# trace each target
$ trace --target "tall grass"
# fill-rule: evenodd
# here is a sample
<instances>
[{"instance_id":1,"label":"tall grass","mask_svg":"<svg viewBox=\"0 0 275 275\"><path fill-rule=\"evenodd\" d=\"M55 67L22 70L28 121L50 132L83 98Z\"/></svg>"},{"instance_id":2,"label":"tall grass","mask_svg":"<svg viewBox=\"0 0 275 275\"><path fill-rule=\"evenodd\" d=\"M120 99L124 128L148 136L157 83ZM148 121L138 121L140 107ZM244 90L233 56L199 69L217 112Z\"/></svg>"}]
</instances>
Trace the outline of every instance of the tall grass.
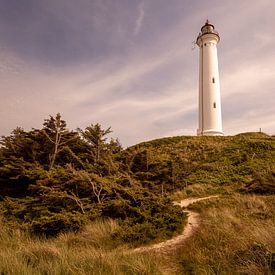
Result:
<instances>
[{"instance_id":1,"label":"tall grass","mask_svg":"<svg viewBox=\"0 0 275 275\"><path fill-rule=\"evenodd\" d=\"M192 208L197 211L201 212L202 220L201 226L196 233L179 252L179 261L181 265L182 271L188 274L274 274L274 257L275 243L274 233L275 231L275 220L274 197L265 197L246 195L244 196L236 194L231 197L225 197L211 201L202 201L194 205Z\"/></svg>"},{"instance_id":2,"label":"tall grass","mask_svg":"<svg viewBox=\"0 0 275 275\"><path fill-rule=\"evenodd\" d=\"M147 253L134 253L129 246L112 238L112 233L116 232L119 225L113 220L98 221L88 225L84 230L78 233L65 233L54 239L42 239L34 238L19 230L12 231L0 220L0 274L32 274L112 274L254 274L274 274L274 259L275 241L274 237L275 227L275 221L274 196L263 196L230 194L224 195L217 199L198 202L190 207L200 213L201 225L193 236L186 242L182 248L178 249L168 255L151 255Z\"/></svg>"},{"instance_id":3,"label":"tall grass","mask_svg":"<svg viewBox=\"0 0 275 275\"><path fill-rule=\"evenodd\" d=\"M174 201L178 201L186 198L193 197L203 197L220 194L229 194L233 193L238 189L240 188L241 184L237 186L233 185L225 185L221 186L213 184L198 184L196 183L191 185L187 185L184 189L174 192L171 196Z\"/></svg>"},{"instance_id":4,"label":"tall grass","mask_svg":"<svg viewBox=\"0 0 275 275\"><path fill-rule=\"evenodd\" d=\"M12 232L1 222L0 237L0 273L3 274L91 274L161 274L155 259L147 255L138 255L131 253L125 253L129 248L123 244L119 244L112 240L111 235L118 226L112 219L108 221L99 221L93 224L88 225L82 232L76 234L72 233L62 234L58 238L48 240L38 239L34 239L20 231L16 231Z\"/></svg>"}]
</instances>

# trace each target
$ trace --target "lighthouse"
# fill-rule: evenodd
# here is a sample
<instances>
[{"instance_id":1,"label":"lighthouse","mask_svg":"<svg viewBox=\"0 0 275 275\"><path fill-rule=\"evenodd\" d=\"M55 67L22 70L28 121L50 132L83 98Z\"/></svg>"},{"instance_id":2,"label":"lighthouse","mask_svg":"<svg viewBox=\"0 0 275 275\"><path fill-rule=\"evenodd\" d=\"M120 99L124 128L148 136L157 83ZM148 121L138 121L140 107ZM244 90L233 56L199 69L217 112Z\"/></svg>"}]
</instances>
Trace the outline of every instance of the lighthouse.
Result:
<instances>
[{"instance_id":1,"label":"lighthouse","mask_svg":"<svg viewBox=\"0 0 275 275\"><path fill-rule=\"evenodd\" d=\"M214 25L210 24L208 19L203 27L202 25L201 31L198 36L196 42L200 50L199 61L199 127L197 131L197 135L216 136L223 136L222 124L221 103L220 89L219 72L218 66L217 45L220 41L220 37L217 31L215 30Z\"/></svg>"}]
</instances>

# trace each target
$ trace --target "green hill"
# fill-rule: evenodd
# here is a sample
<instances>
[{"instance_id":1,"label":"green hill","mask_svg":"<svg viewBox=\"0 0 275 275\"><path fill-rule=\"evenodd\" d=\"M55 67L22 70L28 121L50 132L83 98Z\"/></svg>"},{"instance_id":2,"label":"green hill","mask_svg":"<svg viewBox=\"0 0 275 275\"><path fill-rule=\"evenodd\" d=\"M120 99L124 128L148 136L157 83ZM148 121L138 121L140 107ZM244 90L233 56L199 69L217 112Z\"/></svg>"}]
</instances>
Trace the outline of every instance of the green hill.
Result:
<instances>
[{"instance_id":1,"label":"green hill","mask_svg":"<svg viewBox=\"0 0 275 275\"><path fill-rule=\"evenodd\" d=\"M274 174L275 154L275 138L262 133L245 133L234 136L218 137L175 137L159 139L139 144L129 148L125 153L131 161L130 166L135 177L146 185L153 189L157 189L165 191L181 190L193 184L201 184L210 187L219 187L233 185L238 189L244 186L243 191L252 192L262 194L275 192Z\"/></svg>"}]
</instances>

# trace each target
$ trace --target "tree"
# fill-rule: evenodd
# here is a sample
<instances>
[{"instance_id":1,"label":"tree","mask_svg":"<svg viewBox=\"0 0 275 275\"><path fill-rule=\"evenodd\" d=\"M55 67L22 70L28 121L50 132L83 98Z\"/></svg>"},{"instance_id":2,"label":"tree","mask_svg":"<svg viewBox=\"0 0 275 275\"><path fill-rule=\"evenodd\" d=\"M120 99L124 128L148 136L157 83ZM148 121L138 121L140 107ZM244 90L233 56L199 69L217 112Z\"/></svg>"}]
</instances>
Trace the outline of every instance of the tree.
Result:
<instances>
[{"instance_id":1,"label":"tree","mask_svg":"<svg viewBox=\"0 0 275 275\"><path fill-rule=\"evenodd\" d=\"M95 165L97 163L98 163L101 158L104 151L106 151L106 145L107 135L112 132L110 127L105 130L101 128L101 125L97 123L96 125L91 124L91 125L85 128L85 130L78 129L83 139L90 145L91 149L91 153L93 157Z\"/></svg>"},{"instance_id":2,"label":"tree","mask_svg":"<svg viewBox=\"0 0 275 275\"><path fill-rule=\"evenodd\" d=\"M112 138L111 139L108 145L108 150L113 154L115 154L121 152L123 150L122 146L120 142L116 137L116 139Z\"/></svg>"},{"instance_id":3,"label":"tree","mask_svg":"<svg viewBox=\"0 0 275 275\"><path fill-rule=\"evenodd\" d=\"M11 157L22 158L26 161L34 161L34 157L32 154L33 149L32 147L33 143L32 134L24 131L23 128L17 127L17 128L13 130L10 136L6 136L6 137L2 136L2 140L0 142L1 146L2 156L6 158L7 159Z\"/></svg>"},{"instance_id":4,"label":"tree","mask_svg":"<svg viewBox=\"0 0 275 275\"><path fill-rule=\"evenodd\" d=\"M50 118L45 120L44 125L43 123L44 127L42 130L44 134L53 146L52 152L50 153L49 158L50 163L49 164L49 170L52 169L55 163L57 156L68 144L70 142L74 140L78 137L77 133L69 132L66 128L66 123L65 121L61 119L61 115L58 113L55 118L51 116L50 117Z\"/></svg>"}]
</instances>

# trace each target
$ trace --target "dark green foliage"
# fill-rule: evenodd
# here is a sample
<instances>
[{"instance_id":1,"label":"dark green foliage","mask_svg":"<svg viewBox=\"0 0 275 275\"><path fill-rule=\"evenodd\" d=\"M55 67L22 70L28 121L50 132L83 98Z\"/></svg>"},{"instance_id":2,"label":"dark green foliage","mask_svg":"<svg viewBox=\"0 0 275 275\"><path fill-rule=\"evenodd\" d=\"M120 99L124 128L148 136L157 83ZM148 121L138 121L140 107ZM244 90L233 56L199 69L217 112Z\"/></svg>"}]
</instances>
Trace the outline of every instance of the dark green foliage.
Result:
<instances>
[{"instance_id":1,"label":"dark green foliage","mask_svg":"<svg viewBox=\"0 0 275 275\"><path fill-rule=\"evenodd\" d=\"M87 219L88 215L83 215L77 208L74 204L67 200L59 198L53 198L41 197L27 197L23 199L17 199L5 198L2 204L2 209L3 213L6 218L6 222L11 226L21 227L22 228L39 235L54 236L61 232L70 231L78 231Z\"/></svg>"},{"instance_id":2,"label":"dark green foliage","mask_svg":"<svg viewBox=\"0 0 275 275\"><path fill-rule=\"evenodd\" d=\"M99 218L111 217L119 220L124 232L124 237L118 232L116 237L131 241L140 242L167 236L182 227L182 213L180 209L175 210L170 201L154 195L148 187L139 181L139 177L132 174L131 169L136 166L136 172L142 172L139 162L143 165L144 157L139 161L137 156L133 161L130 169L125 169L125 164L121 162L121 154L122 148L118 140L111 139L109 143L106 137L111 132L110 128L104 131L99 124L91 125L84 130L78 129L78 132L70 131L66 128L66 123L58 113L57 116L46 119L41 130L36 129L26 132L20 128L15 129L9 137L2 137L0 152L0 195L2 200L1 208L7 223L11 226L20 227L38 235L55 236L61 232L80 230L87 221ZM170 164L158 162L154 164L155 169L164 166L163 179L169 178ZM138 226L144 230L138 229L137 236L133 238L127 230L132 226ZM148 182L154 181L154 175L147 174ZM153 229L149 231L145 228L149 227ZM147 173L148 167L143 169Z\"/></svg>"},{"instance_id":3,"label":"dark green foliage","mask_svg":"<svg viewBox=\"0 0 275 275\"><path fill-rule=\"evenodd\" d=\"M132 216L126 219L122 224L118 232L115 233L115 236L118 237L124 241L132 243L137 244L145 243L155 239L159 240L172 237L175 233L179 233L182 229L183 225L183 221L186 216L183 212L181 208L172 204L168 199L152 197L149 201L145 200L139 204L140 206L131 209Z\"/></svg>"},{"instance_id":4,"label":"dark green foliage","mask_svg":"<svg viewBox=\"0 0 275 275\"><path fill-rule=\"evenodd\" d=\"M94 162L95 164L99 162L101 160L105 158L108 151L108 149L114 148L118 148L118 146L113 146L118 144L119 143L115 144L114 139L109 146L106 142L107 138L105 136L112 132L110 126L107 130L102 129L100 125L99 124L95 124L95 125L91 124L90 126L86 127L86 129L84 130L78 129L79 132L82 138L90 145L89 148L90 148L89 152L93 157Z\"/></svg>"},{"instance_id":5,"label":"dark green foliage","mask_svg":"<svg viewBox=\"0 0 275 275\"><path fill-rule=\"evenodd\" d=\"M31 226L31 232L37 235L43 235L47 237L50 236L55 236L59 234L61 232L72 231L76 232L76 231L80 230L85 223L86 222L85 217L85 216L77 212L75 213L68 212L64 211L65 212L55 213L49 213L35 220L34 221Z\"/></svg>"}]
</instances>

